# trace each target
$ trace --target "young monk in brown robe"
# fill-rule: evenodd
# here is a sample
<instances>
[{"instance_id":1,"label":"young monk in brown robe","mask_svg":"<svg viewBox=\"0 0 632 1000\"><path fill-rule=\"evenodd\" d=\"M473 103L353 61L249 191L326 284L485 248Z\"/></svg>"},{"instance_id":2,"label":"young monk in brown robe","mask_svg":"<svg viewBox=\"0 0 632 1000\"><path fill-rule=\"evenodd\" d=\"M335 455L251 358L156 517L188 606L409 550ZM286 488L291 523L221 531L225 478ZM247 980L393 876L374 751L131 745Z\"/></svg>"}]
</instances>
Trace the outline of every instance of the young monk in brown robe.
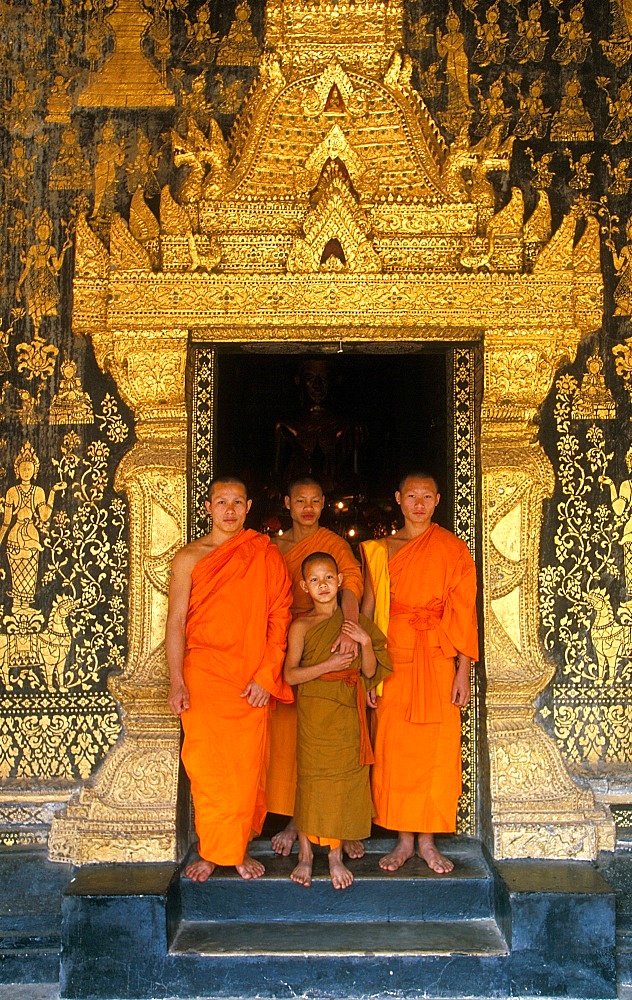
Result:
<instances>
[{"instance_id":1,"label":"young monk in brown robe","mask_svg":"<svg viewBox=\"0 0 632 1000\"><path fill-rule=\"evenodd\" d=\"M329 846L329 868L334 889L346 888L353 882L353 875L342 861L342 841L369 837L373 812L369 778L369 765L373 760L366 717L365 694L391 672L385 637L370 620L361 616L359 623L344 620L336 599L343 580L333 556L318 551L304 559L302 587L311 597L314 607L310 613L296 620L290 628L284 676L288 684L297 684L298 724L297 756L298 772L295 819L299 832L299 860L290 878L306 887L311 884L313 856L312 843ZM332 651L332 643L341 630L359 644L360 653Z\"/></svg>"},{"instance_id":2,"label":"young monk in brown robe","mask_svg":"<svg viewBox=\"0 0 632 1000\"><path fill-rule=\"evenodd\" d=\"M313 605L310 595L301 588L303 560L312 553L325 551L333 555L343 576L343 584L340 590L340 604L344 619L357 623L362 592L362 571L345 539L318 524L325 502L321 485L310 476L296 479L288 485L285 505L292 519L292 528L281 536L272 539L284 557L292 580L292 619L312 611ZM296 789L296 742L297 720L296 705L278 703L271 714L269 764L267 773L266 796L269 812L293 817ZM289 855L297 836L296 826L292 817L284 828L272 837L272 846L276 853L285 856ZM332 641L332 651L352 652L357 655L358 647L344 632L340 631ZM344 843L344 850L352 858L362 857L365 848L359 840Z\"/></svg>"}]
</instances>

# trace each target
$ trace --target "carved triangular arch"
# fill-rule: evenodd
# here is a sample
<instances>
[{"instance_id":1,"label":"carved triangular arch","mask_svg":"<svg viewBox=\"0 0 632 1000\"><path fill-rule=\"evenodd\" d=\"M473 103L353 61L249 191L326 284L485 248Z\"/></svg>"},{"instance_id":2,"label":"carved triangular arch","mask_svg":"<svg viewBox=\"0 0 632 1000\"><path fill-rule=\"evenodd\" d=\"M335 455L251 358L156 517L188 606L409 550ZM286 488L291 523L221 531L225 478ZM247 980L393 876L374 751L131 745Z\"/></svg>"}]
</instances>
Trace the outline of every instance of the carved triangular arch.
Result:
<instances>
[{"instance_id":1,"label":"carved triangular arch","mask_svg":"<svg viewBox=\"0 0 632 1000\"><path fill-rule=\"evenodd\" d=\"M366 163L355 151L349 143L340 125L336 124L329 131L321 143L316 146L296 176L297 187L304 192L312 191L316 186L323 169L327 161L339 160L343 163L355 188L361 188L361 178L367 167Z\"/></svg>"},{"instance_id":2,"label":"carved triangular arch","mask_svg":"<svg viewBox=\"0 0 632 1000\"><path fill-rule=\"evenodd\" d=\"M319 187L322 191L316 205L307 215L303 224L304 238L297 238L293 243L287 262L287 268L289 273L311 273L330 269L337 259L339 263L338 268L346 271L375 273L382 270L382 261L368 238L370 225L364 212L351 192L339 167L331 163L326 169ZM327 244L339 244L344 258L344 264L336 254L323 259Z\"/></svg>"}]
</instances>

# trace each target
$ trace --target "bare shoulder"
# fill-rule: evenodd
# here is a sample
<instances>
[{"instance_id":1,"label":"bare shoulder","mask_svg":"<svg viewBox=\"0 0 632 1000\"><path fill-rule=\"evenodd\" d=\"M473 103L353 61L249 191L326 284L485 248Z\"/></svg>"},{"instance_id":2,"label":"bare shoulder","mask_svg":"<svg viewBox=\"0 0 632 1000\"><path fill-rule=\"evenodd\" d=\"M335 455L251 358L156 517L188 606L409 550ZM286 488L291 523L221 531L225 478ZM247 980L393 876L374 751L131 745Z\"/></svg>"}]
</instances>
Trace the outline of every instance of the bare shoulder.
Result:
<instances>
[{"instance_id":1,"label":"bare shoulder","mask_svg":"<svg viewBox=\"0 0 632 1000\"><path fill-rule=\"evenodd\" d=\"M289 634L301 639L320 619L316 615L308 614L294 620L290 626Z\"/></svg>"},{"instance_id":2,"label":"bare shoulder","mask_svg":"<svg viewBox=\"0 0 632 1000\"><path fill-rule=\"evenodd\" d=\"M291 531L281 536L275 536L271 538L272 544L284 555L291 549L294 543Z\"/></svg>"},{"instance_id":3,"label":"bare shoulder","mask_svg":"<svg viewBox=\"0 0 632 1000\"><path fill-rule=\"evenodd\" d=\"M189 543L181 548L174 557L172 565L172 572L177 575L190 573L197 562L210 552L214 547L210 541L210 535L206 535Z\"/></svg>"}]
</instances>

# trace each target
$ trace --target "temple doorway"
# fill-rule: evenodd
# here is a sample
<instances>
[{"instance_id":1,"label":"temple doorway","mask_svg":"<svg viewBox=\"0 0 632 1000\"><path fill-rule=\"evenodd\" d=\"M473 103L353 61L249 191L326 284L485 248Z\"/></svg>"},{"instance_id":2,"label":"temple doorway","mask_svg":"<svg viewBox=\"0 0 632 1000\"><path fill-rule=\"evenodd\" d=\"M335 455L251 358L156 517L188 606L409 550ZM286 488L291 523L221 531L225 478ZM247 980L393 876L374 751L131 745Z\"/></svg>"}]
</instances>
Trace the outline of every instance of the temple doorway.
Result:
<instances>
[{"instance_id":1,"label":"temple doorway","mask_svg":"<svg viewBox=\"0 0 632 1000\"><path fill-rule=\"evenodd\" d=\"M209 530L203 504L213 475L235 475L246 480L254 502L246 525L272 535L291 526L282 502L288 480L309 473L323 484L328 503L320 523L341 535L356 549L362 539L383 536L401 525L393 494L399 479L407 470L425 470L437 477L442 495L435 519L464 539L474 555L478 556L475 425L477 409L476 347L434 343L249 343L195 344L192 357L191 494L191 538ZM459 809L459 832L475 835L481 833L477 805L480 777L477 756L480 684L475 670L471 706L463 716L463 793Z\"/></svg>"}]
</instances>

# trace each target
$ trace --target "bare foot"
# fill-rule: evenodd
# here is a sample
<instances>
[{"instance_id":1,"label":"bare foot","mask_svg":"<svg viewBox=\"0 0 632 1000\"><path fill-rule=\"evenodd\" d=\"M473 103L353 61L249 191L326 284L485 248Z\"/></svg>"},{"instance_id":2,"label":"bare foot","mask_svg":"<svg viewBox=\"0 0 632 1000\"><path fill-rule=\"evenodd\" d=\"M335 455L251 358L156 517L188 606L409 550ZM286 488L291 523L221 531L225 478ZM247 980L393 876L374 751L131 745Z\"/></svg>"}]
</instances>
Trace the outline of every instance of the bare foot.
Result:
<instances>
[{"instance_id":1,"label":"bare foot","mask_svg":"<svg viewBox=\"0 0 632 1000\"><path fill-rule=\"evenodd\" d=\"M306 887L310 887L312 880L313 852L310 841L306 835L297 831L299 843L299 850L298 863L290 876L292 880Z\"/></svg>"},{"instance_id":2,"label":"bare foot","mask_svg":"<svg viewBox=\"0 0 632 1000\"><path fill-rule=\"evenodd\" d=\"M216 865L203 859L201 859L188 865L185 869L185 875L192 880L198 882L206 882L215 869Z\"/></svg>"},{"instance_id":3,"label":"bare foot","mask_svg":"<svg viewBox=\"0 0 632 1000\"><path fill-rule=\"evenodd\" d=\"M263 864L246 853L242 863L235 866L237 871L243 879L252 879L260 877L264 874L265 869Z\"/></svg>"},{"instance_id":4,"label":"bare foot","mask_svg":"<svg viewBox=\"0 0 632 1000\"><path fill-rule=\"evenodd\" d=\"M354 859L358 859L364 856L365 852L365 844L360 840L342 840L342 848L349 858Z\"/></svg>"},{"instance_id":5,"label":"bare foot","mask_svg":"<svg viewBox=\"0 0 632 1000\"><path fill-rule=\"evenodd\" d=\"M340 847L334 850L330 850L328 858L330 872L332 884L335 889L344 889L350 886L354 882L354 877L352 873L344 864L342 860L342 848Z\"/></svg>"},{"instance_id":6,"label":"bare foot","mask_svg":"<svg viewBox=\"0 0 632 1000\"><path fill-rule=\"evenodd\" d=\"M454 866L453 862L439 852L434 843L434 836L431 834L418 834L418 851L419 857L425 861L431 871L440 874L446 874L453 870Z\"/></svg>"},{"instance_id":7,"label":"bare foot","mask_svg":"<svg viewBox=\"0 0 632 1000\"><path fill-rule=\"evenodd\" d=\"M298 832L292 818L285 828L276 834L271 839L272 849L279 855L286 857L290 855L293 846L298 836Z\"/></svg>"},{"instance_id":8,"label":"bare foot","mask_svg":"<svg viewBox=\"0 0 632 1000\"><path fill-rule=\"evenodd\" d=\"M408 860L414 856L414 835L411 833L399 833L398 842L393 851L380 859L379 865L384 871L394 872L400 869Z\"/></svg>"},{"instance_id":9,"label":"bare foot","mask_svg":"<svg viewBox=\"0 0 632 1000\"><path fill-rule=\"evenodd\" d=\"M311 858L299 859L299 862L291 873L290 878L297 883L307 887L311 887L312 875L313 855Z\"/></svg>"}]
</instances>

